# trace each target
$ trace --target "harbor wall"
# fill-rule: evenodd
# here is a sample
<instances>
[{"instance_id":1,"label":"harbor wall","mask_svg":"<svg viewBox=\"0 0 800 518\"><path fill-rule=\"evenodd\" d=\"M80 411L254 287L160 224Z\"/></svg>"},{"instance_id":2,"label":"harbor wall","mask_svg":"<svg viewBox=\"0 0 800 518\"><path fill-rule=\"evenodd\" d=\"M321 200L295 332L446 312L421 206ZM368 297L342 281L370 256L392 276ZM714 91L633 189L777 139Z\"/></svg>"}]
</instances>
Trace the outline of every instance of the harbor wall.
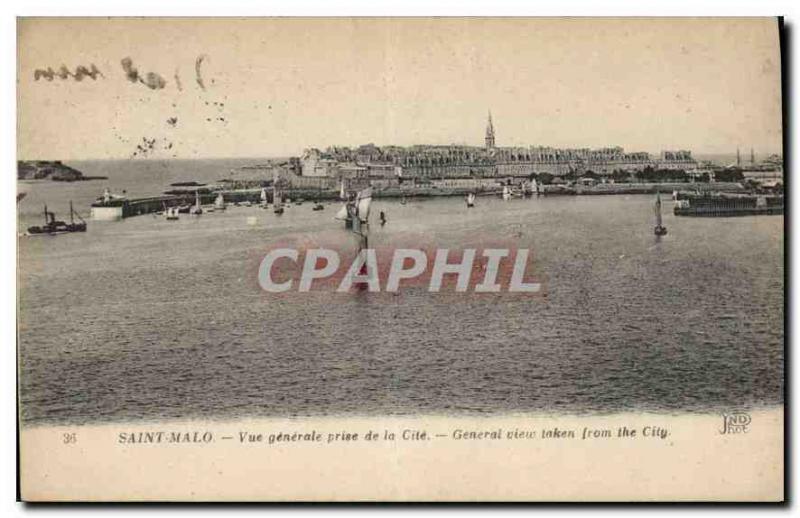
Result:
<instances>
[{"instance_id":1,"label":"harbor wall","mask_svg":"<svg viewBox=\"0 0 800 518\"><path fill-rule=\"evenodd\" d=\"M519 183L507 177L491 179L456 179L434 180L424 184L388 182L373 185L373 198L407 198L465 196L470 192L480 196L497 195L501 193L506 182ZM673 191L713 192L740 193L745 191L739 183L611 183L582 186L552 185L539 185L540 195L607 195L620 194L625 195L662 193L671 195ZM119 201L107 206L97 203L92 206L92 220L110 221L161 211L166 207L193 205L196 200L195 189L172 189L168 195ZM283 190L284 199L301 200L310 202L339 200L340 195L338 187L334 188L334 183L325 179L319 184L328 188L308 187L288 187ZM218 195L222 194L227 203L260 203L262 187L206 191L200 193L201 204L206 205L212 204ZM267 199L269 203L274 203L272 190L267 188Z\"/></svg>"},{"instance_id":2,"label":"harbor wall","mask_svg":"<svg viewBox=\"0 0 800 518\"><path fill-rule=\"evenodd\" d=\"M97 221L117 221L123 219L123 206L109 206L97 207L93 206L91 209L91 219Z\"/></svg>"},{"instance_id":3,"label":"harbor wall","mask_svg":"<svg viewBox=\"0 0 800 518\"><path fill-rule=\"evenodd\" d=\"M784 213L784 196L748 195L735 195L715 194L695 195L681 193L678 197L678 201L673 212L677 216L714 217L748 216L753 215L779 215Z\"/></svg>"}]
</instances>

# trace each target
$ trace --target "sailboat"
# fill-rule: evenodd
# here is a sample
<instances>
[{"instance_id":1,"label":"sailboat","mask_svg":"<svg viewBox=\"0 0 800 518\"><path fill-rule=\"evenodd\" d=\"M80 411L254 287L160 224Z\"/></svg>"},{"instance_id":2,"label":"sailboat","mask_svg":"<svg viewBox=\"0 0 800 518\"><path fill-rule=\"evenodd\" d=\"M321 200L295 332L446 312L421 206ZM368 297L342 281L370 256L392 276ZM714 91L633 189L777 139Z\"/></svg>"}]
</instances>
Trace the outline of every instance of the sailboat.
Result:
<instances>
[{"instance_id":1,"label":"sailboat","mask_svg":"<svg viewBox=\"0 0 800 518\"><path fill-rule=\"evenodd\" d=\"M262 188L260 196L260 199L262 208L266 208L268 204L268 200L266 188Z\"/></svg>"},{"instance_id":2,"label":"sailboat","mask_svg":"<svg viewBox=\"0 0 800 518\"><path fill-rule=\"evenodd\" d=\"M466 197L466 205L469 209L470 208L474 207L475 199L476 198L474 193L468 193Z\"/></svg>"},{"instance_id":3,"label":"sailboat","mask_svg":"<svg viewBox=\"0 0 800 518\"><path fill-rule=\"evenodd\" d=\"M522 193L525 198L531 197L533 193L534 190L531 182L526 181L521 184Z\"/></svg>"},{"instance_id":4,"label":"sailboat","mask_svg":"<svg viewBox=\"0 0 800 518\"><path fill-rule=\"evenodd\" d=\"M656 221L656 225L654 229L654 234L657 236L662 236L667 234L667 228L662 225L661 204L660 193L657 193L657 196L654 208L655 215Z\"/></svg>"},{"instance_id":5,"label":"sailboat","mask_svg":"<svg viewBox=\"0 0 800 518\"><path fill-rule=\"evenodd\" d=\"M221 193L220 192L215 200L214 205L216 210L224 210L226 209L226 205L223 194Z\"/></svg>"},{"instance_id":6,"label":"sailboat","mask_svg":"<svg viewBox=\"0 0 800 518\"><path fill-rule=\"evenodd\" d=\"M372 188L368 187L355 194L351 199L347 200L335 217L345 221L345 227L353 231L359 238L359 255L368 249L368 234L369 228L368 223L372 200ZM368 276L369 272L368 262L366 261L362 264L358 274L361 277ZM356 289L363 290L367 289L367 285L360 281L356 285ZM381 211L381 225L385 224L386 220L385 213Z\"/></svg>"},{"instance_id":7,"label":"sailboat","mask_svg":"<svg viewBox=\"0 0 800 518\"><path fill-rule=\"evenodd\" d=\"M165 213L165 219L169 221L177 220L179 219L178 208L176 207L167 207L165 210L164 215Z\"/></svg>"},{"instance_id":8,"label":"sailboat","mask_svg":"<svg viewBox=\"0 0 800 518\"><path fill-rule=\"evenodd\" d=\"M511 198L511 192L508 186L504 186L503 188L502 197L505 202Z\"/></svg>"},{"instance_id":9,"label":"sailboat","mask_svg":"<svg viewBox=\"0 0 800 518\"><path fill-rule=\"evenodd\" d=\"M191 214L196 215L200 215L203 213L199 191L196 191L196 196L195 205L191 211Z\"/></svg>"},{"instance_id":10,"label":"sailboat","mask_svg":"<svg viewBox=\"0 0 800 518\"><path fill-rule=\"evenodd\" d=\"M354 198L346 202L338 212L334 218L345 221L345 227L351 229L358 234L362 234L361 229L363 225L368 223L369 216L372 200L372 188L369 187L358 192Z\"/></svg>"},{"instance_id":11,"label":"sailboat","mask_svg":"<svg viewBox=\"0 0 800 518\"><path fill-rule=\"evenodd\" d=\"M282 199L282 195L280 191L273 187L273 193L274 213L278 215L283 214L284 208Z\"/></svg>"},{"instance_id":12,"label":"sailboat","mask_svg":"<svg viewBox=\"0 0 800 518\"><path fill-rule=\"evenodd\" d=\"M366 223L368 222L369 215L372 199L372 188L369 187L357 193L356 200L357 210L356 214L361 222Z\"/></svg>"},{"instance_id":13,"label":"sailboat","mask_svg":"<svg viewBox=\"0 0 800 518\"><path fill-rule=\"evenodd\" d=\"M334 217L336 219L346 222L346 228L351 228L353 222L350 220L348 208L348 203L344 203Z\"/></svg>"}]
</instances>

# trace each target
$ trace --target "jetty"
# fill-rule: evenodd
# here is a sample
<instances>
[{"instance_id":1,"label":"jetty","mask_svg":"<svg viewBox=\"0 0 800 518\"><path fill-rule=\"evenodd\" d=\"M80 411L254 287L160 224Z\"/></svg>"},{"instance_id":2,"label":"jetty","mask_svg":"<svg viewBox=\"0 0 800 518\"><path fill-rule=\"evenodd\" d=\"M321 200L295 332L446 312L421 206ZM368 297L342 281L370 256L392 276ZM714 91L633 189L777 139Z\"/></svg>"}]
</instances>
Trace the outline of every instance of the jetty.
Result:
<instances>
[{"instance_id":1,"label":"jetty","mask_svg":"<svg viewBox=\"0 0 800 518\"><path fill-rule=\"evenodd\" d=\"M674 211L675 216L714 217L725 217L763 215L782 215L784 211L784 195L751 195L701 194L678 193Z\"/></svg>"},{"instance_id":2,"label":"jetty","mask_svg":"<svg viewBox=\"0 0 800 518\"><path fill-rule=\"evenodd\" d=\"M196 201L197 194L193 193L184 195L165 195L141 198L109 197L98 200L91 204L91 219L101 221L114 221L134 216L160 212L167 208L189 205L193 205ZM202 204L212 204L217 194L213 194L199 194Z\"/></svg>"},{"instance_id":3,"label":"jetty","mask_svg":"<svg viewBox=\"0 0 800 518\"><path fill-rule=\"evenodd\" d=\"M221 190L199 189L183 190L173 190L166 194L151 197L133 198L112 195L107 192L100 198L91 204L91 216L93 220L106 221L113 221L140 215L155 213L174 207L196 206L199 198L199 205L213 205L221 194L225 202L235 204L248 202L254 204L262 203L262 188L255 189ZM311 191L289 191L292 197L311 200L324 199L335 199L333 192L329 197L315 196L315 192ZM273 202L271 191L267 193L269 203Z\"/></svg>"}]
</instances>

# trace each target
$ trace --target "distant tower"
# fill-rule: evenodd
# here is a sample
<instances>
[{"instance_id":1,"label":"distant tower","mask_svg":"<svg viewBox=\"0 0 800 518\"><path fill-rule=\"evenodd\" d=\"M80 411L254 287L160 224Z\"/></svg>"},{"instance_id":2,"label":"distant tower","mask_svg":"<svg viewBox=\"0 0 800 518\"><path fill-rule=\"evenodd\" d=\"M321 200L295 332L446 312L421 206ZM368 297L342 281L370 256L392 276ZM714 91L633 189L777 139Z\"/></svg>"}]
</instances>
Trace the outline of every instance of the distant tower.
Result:
<instances>
[{"instance_id":1,"label":"distant tower","mask_svg":"<svg viewBox=\"0 0 800 518\"><path fill-rule=\"evenodd\" d=\"M739 148L737 146L736 162L737 166L739 166L741 165L741 161L740 152Z\"/></svg>"},{"instance_id":2,"label":"distant tower","mask_svg":"<svg viewBox=\"0 0 800 518\"><path fill-rule=\"evenodd\" d=\"M755 164L755 159L754 150L751 146L750 160L750 164L753 165Z\"/></svg>"},{"instance_id":3,"label":"distant tower","mask_svg":"<svg viewBox=\"0 0 800 518\"><path fill-rule=\"evenodd\" d=\"M495 133L492 121L491 112L488 113L488 119L485 136L485 146L487 149L491 149L495 147Z\"/></svg>"}]
</instances>

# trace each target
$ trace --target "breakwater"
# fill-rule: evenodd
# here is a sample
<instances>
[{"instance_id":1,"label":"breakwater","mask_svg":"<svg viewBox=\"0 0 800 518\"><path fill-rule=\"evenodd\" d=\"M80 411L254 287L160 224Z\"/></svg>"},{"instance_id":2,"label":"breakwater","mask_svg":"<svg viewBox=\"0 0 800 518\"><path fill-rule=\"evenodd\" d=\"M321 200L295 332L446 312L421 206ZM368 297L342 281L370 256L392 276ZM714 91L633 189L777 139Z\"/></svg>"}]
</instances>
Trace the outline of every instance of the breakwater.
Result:
<instances>
[{"instance_id":1,"label":"breakwater","mask_svg":"<svg viewBox=\"0 0 800 518\"><path fill-rule=\"evenodd\" d=\"M784 213L784 196L748 195L741 195L737 196L720 194L705 194L701 195L680 193L674 209L674 215L679 216L714 217L748 216L755 215L779 215Z\"/></svg>"},{"instance_id":2,"label":"breakwater","mask_svg":"<svg viewBox=\"0 0 800 518\"><path fill-rule=\"evenodd\" d=\"M262 187L231 189L208 187L200 188L172 189L160 196L141 198L116 198L108 202L98 201L92 204L93 219L118 219L158 212L170 207L190 205L196 203L196 195L200 196L201 204L212 204L220 193L228 203L261 203ZM736 183L617 183L619 184L575 185L539 185L539 196L575 195L624 195L666 193L691 189L696 193L745 193L741 185ZM473 186L407 185L373 186L373 198L380 199L427 198L465 196L471 192L479 196L500 196L504 185L498 183L493 185ZM339 189L291 188L282 189L284 200L317 202L340 200ZM266 193L268 203L274 203L272 188L267 188Z\"/></svg>"}]
</instances>

